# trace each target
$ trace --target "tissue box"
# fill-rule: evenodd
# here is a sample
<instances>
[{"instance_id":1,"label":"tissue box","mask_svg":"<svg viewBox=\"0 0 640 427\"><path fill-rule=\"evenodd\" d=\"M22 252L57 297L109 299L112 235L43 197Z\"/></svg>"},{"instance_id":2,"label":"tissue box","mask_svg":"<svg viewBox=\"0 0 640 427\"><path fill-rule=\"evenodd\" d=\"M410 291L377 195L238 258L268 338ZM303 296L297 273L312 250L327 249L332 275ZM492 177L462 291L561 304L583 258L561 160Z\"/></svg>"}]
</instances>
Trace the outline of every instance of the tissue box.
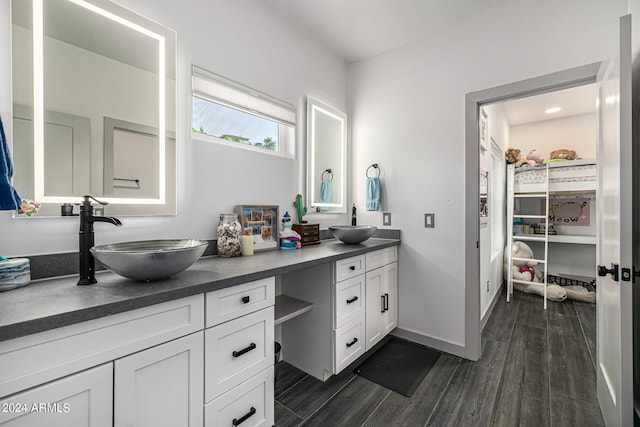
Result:
<instances>
[{"instance_id":1,"label":"tissue box","mask_svg":"<svg viewBox=\"0 0 640 427\"><path fill-rule=\"evenodd\" d=\"M30 274L30 261L26 258L15 258L8 261L0 261L0 291L5 291L25 286L29 284L31 279Z\"/></svg>"}]
</instances>

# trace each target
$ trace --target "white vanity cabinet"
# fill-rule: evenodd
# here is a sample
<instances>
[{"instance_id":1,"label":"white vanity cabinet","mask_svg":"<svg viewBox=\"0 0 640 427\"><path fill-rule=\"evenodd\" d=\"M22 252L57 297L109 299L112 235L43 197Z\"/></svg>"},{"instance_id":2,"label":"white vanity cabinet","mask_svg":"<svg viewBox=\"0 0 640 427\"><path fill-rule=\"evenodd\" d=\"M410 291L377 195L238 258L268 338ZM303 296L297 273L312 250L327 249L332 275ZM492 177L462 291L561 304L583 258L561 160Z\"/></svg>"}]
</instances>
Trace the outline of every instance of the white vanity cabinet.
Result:
<instances>
[{"instance_id":1,"label":"white vanity cabinet","mask_svg":"<svg viewBox=\"0 0 640 427\"><path fill-rule=\"evenodd\" d=\"M206 295L207 307L205 338L205 426L226 426L230 425L257 426L270 426L274 424L274 324L275 278L273 277L211 292Z\"/></svg>"},{"instance_id":2,"label":"white vanity cabinet","mask_svg":"<svg viewBox=\"0 0 640 427\"><path fill-rule=\"evenodd\" d=\"M0 395L3 402L17 402L24 398L43 406L44 413L28 408L30 413L22 417L0 418L2 425L19 426L47 425L76 426L130 425L143 426L174 425L201 426L203 422L203 353L204 295L197 295L100 318L31 335L0 343Z\"/></svg>"},{"instance_id":3,"label":"white vanity cabinet","mask_svg":"<svg viewBox=\"0 0 640 427\"><path fill-rule=\"evenodd\" d=\"M397 326L397 247L393 246L333 262L282 275L282 294L313 303L312 310L282 324L282 333L284 360L319 379L325 381L331 376L340 372L361 356Z\"/></svg>"}]
</instances>

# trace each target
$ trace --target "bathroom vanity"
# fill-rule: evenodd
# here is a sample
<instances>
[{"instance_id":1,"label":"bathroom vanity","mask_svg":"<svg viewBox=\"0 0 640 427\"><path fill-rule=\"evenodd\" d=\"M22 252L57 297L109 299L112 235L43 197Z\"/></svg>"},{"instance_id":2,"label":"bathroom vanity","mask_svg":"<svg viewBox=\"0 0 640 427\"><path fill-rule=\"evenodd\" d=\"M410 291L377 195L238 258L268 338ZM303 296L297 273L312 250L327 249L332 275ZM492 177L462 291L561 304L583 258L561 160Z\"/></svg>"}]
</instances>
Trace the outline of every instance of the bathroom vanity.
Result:
<instances>
[{"instance_id":1,"label":"bathroom vanity","mask_svg":"<svg viewBox=\"0 0 640 427\"><path fill-rule=\"evenodd\" d=\"M76 277L47 279L4 294L0 322L0 425L87 426L138 425L236 425L251 419L246 425L272 425L274 421L273 391L274 373L274 323L281 323L285 359L323 380L347 366L369 347L368 327L375 332L371 344L395 327L396 252L399 240L371 239L361 245L349 246L332 240L297 251L269 251L252 257L203 259L178 276L161 282L137 283L106 272L97 274L98 284L86 287L75 286ZM321 358L313 359L304 347L310 342L325 350ZM299 340L295 334L306 335L306 341Z\"/></svg>"}]
</instances>

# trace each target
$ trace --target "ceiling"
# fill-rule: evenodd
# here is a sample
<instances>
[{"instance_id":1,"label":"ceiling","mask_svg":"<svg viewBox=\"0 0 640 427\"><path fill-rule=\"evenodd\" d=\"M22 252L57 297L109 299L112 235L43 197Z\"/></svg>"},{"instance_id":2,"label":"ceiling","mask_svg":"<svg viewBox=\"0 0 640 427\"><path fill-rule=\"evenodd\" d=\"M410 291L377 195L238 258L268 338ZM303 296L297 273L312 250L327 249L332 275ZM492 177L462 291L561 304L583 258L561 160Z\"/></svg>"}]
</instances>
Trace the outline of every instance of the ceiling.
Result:
<instances>
[{"instance_id":1,"label":"ceiling","mask_svg":"<svg viewBox=\"0 0 640 427\"><path fill-rule=\"evenodd\" d=\"M305 29L318 41L349 64L375 56L418 39L426 37L455 22L509 0L305 0L262 0L280 15ZM532 122L554 119L575 115L595 112L595 85L588 85L525 98L503 103L503 108L508 121L511 126ZM559 105L563 110L553 114L545 114L545 109Z\"/></svg>"},{"instance_id":2,"label":"ceiling","mask_svg":"<svg viewBox=\"0 0 640 427\"><path fill-rule=\"evenodd\" d=\"M356 62L382 53L433 33L457 21L492 7L508 0L321 0L263 0L281 15L307 29L315 38L348 63Z\"/></svg>"},{"instance_id":3,"label":"ceiling","mask_svg":"<svg viewBox=\"0 0 640 427\"><path fill-rule=\"evenodd\" d=\"M590 84L529 97L508 101L501 104L506 118L509 124L513 126L534 122L555 119L581 114L594 113L596 110L596 84ZM545 113L545 110L552 107L561 107L560 111L551 114Z\"/></svg>"}]
</instances>

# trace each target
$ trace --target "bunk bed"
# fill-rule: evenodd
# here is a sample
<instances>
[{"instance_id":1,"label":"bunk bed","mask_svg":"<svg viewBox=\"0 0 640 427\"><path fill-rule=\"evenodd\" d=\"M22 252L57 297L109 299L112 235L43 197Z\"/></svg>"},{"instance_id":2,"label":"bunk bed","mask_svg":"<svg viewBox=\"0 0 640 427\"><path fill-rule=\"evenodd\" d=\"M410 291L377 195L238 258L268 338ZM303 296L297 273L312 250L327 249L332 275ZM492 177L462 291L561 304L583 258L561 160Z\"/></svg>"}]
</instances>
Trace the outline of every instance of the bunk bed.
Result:
<instances>
[{"instance_id":1,"label":"bunk bed","mask_svg":"<svg viewBox=\"0 0 640 427\"><path fill-rule=\"evenodd\" d=\"M559 196L584 196L595 197L597 185L597 169L595 160L591 159L556 162L551 162L541 166L516 168L512 165L508 165L507 174L507 213L508 237L507 248L509 272L507 276L507 302L513 292L513 284L518 283L542 287L540 293L544 299L544 308L547 308L548 243L596 244L595 232L591 235L550 234L549 209L550 201ZM524 261L513 256L512 251L513 243L519 241L528 242L538 242L544 244L544 257L535 260L544 268L543 279L539 283L517 280L512 277L512 268L514 261ZM519 207L522 201L528 199L545 201L542 205L546 207L546 211L528 212L520 212ZM537 222L538 226L535 233L524 233L514 227L514 219L523 222Z\"/></svg>"},{"instance_id":2,"label":"bunk bed","mask_svg":"<svg viewBox=\"0 0 640 427\"><path fill-rule=\"evenodd\" d=\"M547 165L532 167L509 168L509 173L513 174L514 190L515 193L533 193L546 191L546 184L547 166L549 170L549 192L554 195L561 194L576 194L595 193L597 182L597 171L595 159L586 159L584 160L574 160L548 163ZM511 180L511 175L507 178Z\"/></svg>"}]
</instances>

